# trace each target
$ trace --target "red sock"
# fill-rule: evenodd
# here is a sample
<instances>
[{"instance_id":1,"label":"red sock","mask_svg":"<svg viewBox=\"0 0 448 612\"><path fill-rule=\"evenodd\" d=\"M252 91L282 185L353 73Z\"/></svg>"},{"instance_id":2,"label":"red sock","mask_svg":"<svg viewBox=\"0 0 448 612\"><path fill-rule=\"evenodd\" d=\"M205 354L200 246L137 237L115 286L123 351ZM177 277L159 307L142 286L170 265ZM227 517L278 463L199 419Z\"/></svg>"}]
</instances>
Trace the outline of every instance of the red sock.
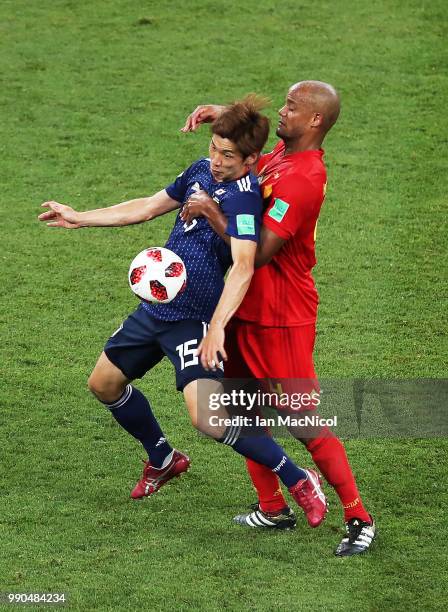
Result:
<instances>
[{"instance_id":1,"label":"red sock","mask_svg":"<svg viewBox=\"0 0 448 612\"><path fill-rule=\"evenodd\" d=\"M330 437L327 433L327 436L317 438L308 442L307 447L315 463L327 481L335 490L343 506L344 512L344 520L347 521L353 518L357 518L363 521L370 522L370 517L362 503L348 459L342 442L332 433Z\"/></svg>"},{"instance_id":2,"label":"red sock","mask_svg":"<svg viewBox=\"0 0 448 612\"><path fill-rule=\"evenodd\" d=\"M260 508L263 512L276 512L288 505L282 493L278 477L267 467L250 459L246 459L247 468L253 484L257 492Z\"/></svg>"}]
</instances>

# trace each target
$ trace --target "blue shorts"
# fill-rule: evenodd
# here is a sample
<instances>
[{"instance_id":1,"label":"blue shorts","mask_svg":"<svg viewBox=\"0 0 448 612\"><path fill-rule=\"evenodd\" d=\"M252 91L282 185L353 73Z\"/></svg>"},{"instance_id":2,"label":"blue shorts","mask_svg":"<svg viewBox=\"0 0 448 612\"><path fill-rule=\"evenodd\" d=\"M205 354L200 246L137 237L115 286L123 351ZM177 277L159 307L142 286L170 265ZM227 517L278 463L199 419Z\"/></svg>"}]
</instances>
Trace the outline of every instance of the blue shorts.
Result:
<instances>
[{"instance_id":1,"label":"blue shorts","mask_svg":"<svg viewBox=\"0 0 448 612\"><path fill-rule=\"evenodd\" d=\"M200 342L207 332L208 324L204 322L192 320L170 321L162 321L151 316L141 305L129 316L115 333L110 337L105 346L104 351L111 362L119 368L128 379L140 378L147 372L161 361L163 357L167 356L175 368L176 376L176 387L180 392L191 381L203 378L214 379L219 379L223 377L223 372L219 369L214 372L205 370L202 366L199 359L195 354Z\"/></svg>"}]
</instances>

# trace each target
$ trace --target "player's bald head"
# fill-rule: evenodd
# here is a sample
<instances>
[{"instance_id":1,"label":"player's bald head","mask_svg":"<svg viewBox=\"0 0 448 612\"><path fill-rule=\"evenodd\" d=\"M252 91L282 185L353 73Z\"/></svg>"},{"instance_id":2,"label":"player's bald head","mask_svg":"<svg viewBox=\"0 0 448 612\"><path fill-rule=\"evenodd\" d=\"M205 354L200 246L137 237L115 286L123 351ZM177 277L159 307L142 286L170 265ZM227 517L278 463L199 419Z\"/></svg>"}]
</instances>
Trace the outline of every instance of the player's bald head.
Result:
<instances>
[{"instance_id":1,"label":"player's bald head","mask_svg":"<svg viewBox=\"0 0 448 612\"><path fill-rule=\"evenodd\" d=\"M322 115L322 127L325 134L333 125L339 116L340 108L340 101L339 94L333 86L324 82L312 80L307 80L296 83L290 87L288 95L297 100L308 105L313 112L318 113Z\"/></svg>"}]
</instances>

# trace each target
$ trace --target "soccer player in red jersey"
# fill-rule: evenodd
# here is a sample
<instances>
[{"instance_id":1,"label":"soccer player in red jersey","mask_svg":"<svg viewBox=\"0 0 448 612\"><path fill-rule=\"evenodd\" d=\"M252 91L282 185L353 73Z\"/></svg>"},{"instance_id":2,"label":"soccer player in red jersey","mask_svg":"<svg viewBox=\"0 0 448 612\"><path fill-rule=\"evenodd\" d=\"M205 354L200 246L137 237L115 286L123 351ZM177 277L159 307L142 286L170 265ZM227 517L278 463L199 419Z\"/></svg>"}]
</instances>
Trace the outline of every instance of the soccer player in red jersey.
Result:
<instances>
[{"instance_id":1,"label":"soccer player in red jersey","mask_svg":"<svg viewBox=\"0 0 448 612\"><path fill-rule=\"evenodd\" d=\"M175 368L177 390L182 391L194 426L219 442L273 470L305 513L310 527L317 527L324 520L327 509L325 496L320 488L320 478L314 470L303 470L293 463L282 448L259 426L256 436L247 436L242 425L226 422L227 412L218 425L199 418L198 388L221 378L215 367L213 348L224 340L223 327L241 303L254 272L254 261L261 223L262 203L258 180L250 171L268 137L269 120L258 112L264 105L264 100L252 95L225 108L213 124L208 158L202 158L193 164L165 189L150 197L134 199L114 206L81 213L53 200L42 205L47 210L38 217L52 227L66 228L124 226L144 222L181 207L200 186L218 200L229 221L226 230L230 238L230 248L218 237L205 218L186 225L178 214L166 246L184 259L189 281L185 291L168 304L153 306L143 302L109 339L89 379L89 388L99 401L108 408L121 427L142 444L148 455L142 476L130 494L133 499L151 496L175 476L188 470L190 458L171 447L161 429L146 397L130 383L143 376L167 355ZM222 276L234 260L225 285ZM195 345L201 354L202 367L194 350Z\"/></svg>"},{"instance_id":2,"label":"soccer player in red jersey","mask_svg":"<svg viewBox=\"0 0 448 612\"><path fill-rule=\"evenodd\" d=\"M315 228L325 195L327 177L323 159L324 152L321 147L326 135L338 118L340 107L339 97L333 86L317 81L303 81L292 86L288 92L285 104L280 110L277 134L281 139L272 152L259 158L257 169L265 205L261 238L256 255L256 271L244 300L226 330L226 376L239 378L300 379L318 390L313 358L318 301L318 296L311 273L315 263ZM343 507L347 534L335 551L338 556L348 556L365 552L375 537L375 523L364 507L342 442L326 427L315 432L292 431L293 435L302 441L330 485L334 487ZM248 459L247 466L259 500L254 512L234 518L237 523L253 527L261 525L255 520L259 512L272 523L266 527L279 528L290 512L275 475L263 466ZM184 219L189 220L198 215L206 216L216 232L223 235L227 223L216 204L206 194L200 193L192 196L185 208ZM201 123L210 121L220 113L221 106L208 105L198 107L188 118L182 131L193 131ZM216 345L216 362L221 351L222 347Z\"/></svg>"}]
</instances>

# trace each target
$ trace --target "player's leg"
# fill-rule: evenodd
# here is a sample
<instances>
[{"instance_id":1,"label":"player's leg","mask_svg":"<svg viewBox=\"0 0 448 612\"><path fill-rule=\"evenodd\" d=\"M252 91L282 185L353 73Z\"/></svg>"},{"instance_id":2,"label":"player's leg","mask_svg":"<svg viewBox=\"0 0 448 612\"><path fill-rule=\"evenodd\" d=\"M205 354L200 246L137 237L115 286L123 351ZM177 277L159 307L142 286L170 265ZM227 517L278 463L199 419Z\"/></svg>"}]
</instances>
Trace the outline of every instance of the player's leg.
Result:
<instances>
[{"instance_id":1,"label":"player's leg","mask_svg":"<svg viewBox=\"0 0 448 612\"><path fill-rule=\"evenodd\" d=\"M171 453L172 449L168 443L153 413L148 400L136 387L131 384L131 380L115 365L111 362L106 353L102 352L89 378L88 385L93 394L110 410L111 414L120 426L142 444L154 466L161 467L167 456Z\"/></svg>"},{"instance_id":2,"label":"player's leg","mask_svg":"<svg viewBox=\"0 0 448 612\"><path fill-rule=\"evenodd\" d=\"M148 455L142 478L131 493L131 497L138 498L152 494L173 476L173 471L187 471L189 463L188 458L172 448L166 439L152 411L151 405L145 395L130 382L136 378L139 378L163 358L163 354L155 339L155 323L142 307L139 307L110 338L89 379L89 388L100 401L110 409L112 415L119 425L142 444Z\"/></svg>"},{"instance_id":3,"label":"player's leg","mask_svg":"<svg viewBox=\"0 0 448 612\"><path fill-rule=\"evenodd\" d=\"M327 481L335 490L343 507L345 523L347 523L353 519L363 522L369 523L371 519L362 502L351 467L348 460L344 446L337 436L327 428L311 427L307 429L301 428L290 428L290 433L304 444L311 455L312 459ZM314 386L318 386L314 366L313 356L315 341L315 325L309 325L280 331L283 336L278 342L285 348L289 356L284 368L281 372L284 378L295 378L304 383L316 381ZM270 370L275 366L271 363ZM293 369L288 364L294 364Z\"/></svg>"},{"instance_id":4,"label":"player's leg","mask_svg":"<svg viewBox=\"0 0 448 612\"><path fill-rule=\"evenodd\" d=\"M335 490L342 504L347 535L336 548L335 554L339 556L349 556L362 553L368 550L375 536L376 527L373 519L364 506L343 444L340 439L332 433L327 426L316 431L316 427L304 432L290 427L290 432L306 446L315 464L328 482Z\"/></svg>"},{"instance_id":5,"label":"player's leg","mask_svg":"<svg viewBox=\"0 0 448 612\"><path fill-rule=\"evenodd\" d=\"M341 502L344 513L344 520L347 522L356 517L362 521L370 522L370 516L363 505L349 461L343 444L339 438L333 434L330 430L326 429L326 431L322 431L320 435L314 438L300 438L300 433L296 436L305 446L309 452L315 464L319 469L327 481L335 490Z\"/></svg>"},{"instance_id":6,"label":"player's leg","mask_svg":"<svg viewBox=\"0 0 448 612\"><path fill-rule=\"evenodd\" d=\"M236 344L243 358L259 378L269 377L294 380L311 381L316 379L313 360L313 354L315 338L315 325L292 328L264 328L245 324L240 322ZM314 462L330 485L335 489L343 507L346 526L351 535L349 544L343 542L337 549L337 554L354 554L364 551L372 541L375 531L372 518L364 508L343 444L328 428L311 431L290 428L291 434L303 443L312 456ZM270 485L272 496L276 488L263 473L264 467L248 465L250 471L254 471L262 482L265 493ZM359 540L360 534L366 537Z\"/></svg>"},{"instance_id":7,"label":"player's leg","mask_svg":"<svg viewBox=\"0 0 448 612\"><path fill-rule=\"evenodd\" d=\"M276 473L306 514L308 522L311 527L317 527L324 520L327 509L326 500L320 487L320 483L314 472L305 470L295 465L285 452L266 432L263 428L252 424L248 426L235 424L227 425L218 410L214 415L216 417L213 422L202 414L203 408L198 405L198 395L207 397L199 388L200 384L209 386L210 380L195 380L188 383L183 390L186 403L193 425L203 433L226 445L230 446L241 455L265 466Z\"/></svg>"},{"instance_id":8,"label":"player's leg","mask_svg":"<svg viewBox=\"0 0 448 612\"><path fill-rule=\"evenodd\" d=\"M239 524L251 526L257 525L257 517L253 514L258 511L263 513L265 518L269 519L272 527L288 528L292 526L291 516L292 512L282 492L279 479L275 473L264 465L258 463L250 459L246 459L246 466L253 485L257 493L258 502L252 512L236 516L234 520ZM253 379L253 374L246 361L238 349L238 333L244 333L245 328L241 328L234 319L228 325L226 329L226 349L228 360L225 365L225 378L244 379Z\"/></svg>"},{"instance_id":9,"label":"player's leg","mask_svg":"<svg viewBox=\"0 0 448 612\"><path fill-rule=\"evenodd\" d=\"M122 371L111 362L103 351L100 356L88 380L88 386L90 390L101 403L113 403L121 397L126 387L131 381L124 375Z\"/></svg>"},{"instance_id":10,"label":"player's leg","mask_svg":"<svg viewBox=\"0 0 448 612\"><path fill-rule=\"evenodd\" d=\"M207 324L192 320L172 323L169 329L158 337L160 345L175 367L177 389L183 391L186 402L193 425L207 435L234 448L238 453L264 464L275 471L307 514L308 522L313 526L320 524L325 516L326 508L326 500L314 475L299 468L290 460L284 452L266 433L262 427L255 437L252 430L248 436L233 427L210 425L209 420L198 415L198 382L203 387L216 387L223 372L212 372L204 370L196 353L198 345L207 331ZM307 493L310 488L314 491L311 502Z\"/></svg>"},{"instance_id":11,"label":"player's leg","mask_svg":"<svg viewBox=\"0 0 448 612\"><path fill-rule=\"evenodd\" d=\"M342 504L347 535L341 542L334 553L339 556L349 556L364 552L368 549L374 538L376 529L374 520L364 507L343 443L330 430L315 438L307 438L301 440L309 451L314 462L330 485L334 488Z\"/></svg>"},{"instance_id":12,"label":"player's leg","mask_svg":"<svg viewBox=\"0 0 448 612\"><path fill-rule=\"evenodd\" d=\"M338 556L348 556L365 552L369 547L375 536L375 526L372 516L366 511L357 487L355 478L350 465L343 443L328 427L316 427L302 428L290 427L290 433L302 442L310 453L315 464L328 482L335 490L342 504L347 534L335 551Z\"/></svg>"}]
</instances>

